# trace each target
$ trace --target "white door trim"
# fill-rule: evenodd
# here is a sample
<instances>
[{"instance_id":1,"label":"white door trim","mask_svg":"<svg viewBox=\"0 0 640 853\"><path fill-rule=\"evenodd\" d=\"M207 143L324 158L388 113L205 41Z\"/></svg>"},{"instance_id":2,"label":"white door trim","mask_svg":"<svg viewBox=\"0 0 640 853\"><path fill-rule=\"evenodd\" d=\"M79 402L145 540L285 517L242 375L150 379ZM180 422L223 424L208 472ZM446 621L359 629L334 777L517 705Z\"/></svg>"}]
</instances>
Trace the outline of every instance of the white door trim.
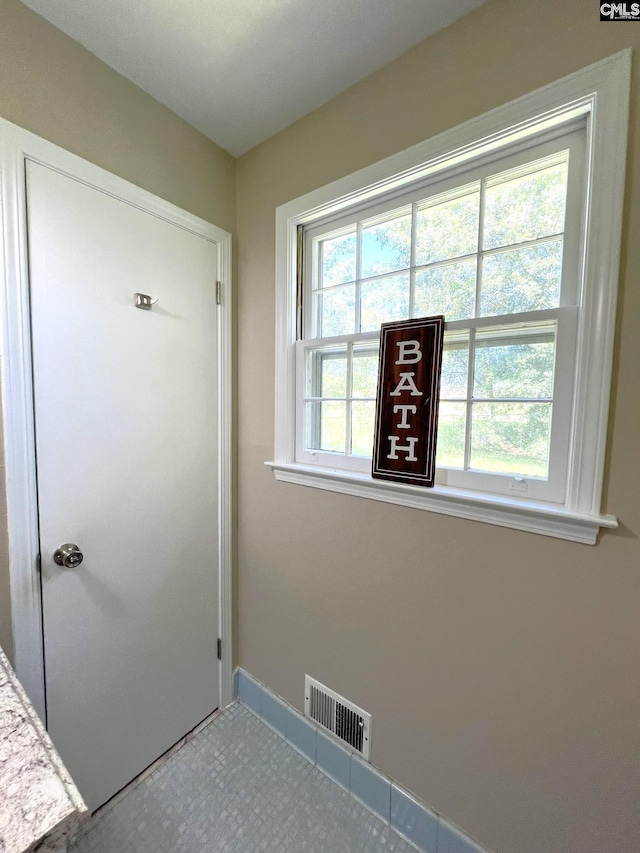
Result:
<instances>
[{"instance_id":1,"label":"white door trim","mask_svg":"<svg viewBox=\"0 0 640 853\"><path fill-rule=\"evenodd\" d=\"M0 119L0 282L3 294L0 300L2 340L0 346L5 463L13 642L16 672L39 715L46 721L40 576L38 562L39 551L28 277L25 162L30 159L59 171L142 210L184 228L218 245L218 269L212 272L212 286L221 281L221 304L218 311L218 361L219 509L218 526L219 590L219 631L222 642L222 657L219 667L219 707L227 706L233 699L231 600L232 589L231 542L232 537L231 402L232 265L231 234L7 121Z\"/></svg>"}]
</instances>

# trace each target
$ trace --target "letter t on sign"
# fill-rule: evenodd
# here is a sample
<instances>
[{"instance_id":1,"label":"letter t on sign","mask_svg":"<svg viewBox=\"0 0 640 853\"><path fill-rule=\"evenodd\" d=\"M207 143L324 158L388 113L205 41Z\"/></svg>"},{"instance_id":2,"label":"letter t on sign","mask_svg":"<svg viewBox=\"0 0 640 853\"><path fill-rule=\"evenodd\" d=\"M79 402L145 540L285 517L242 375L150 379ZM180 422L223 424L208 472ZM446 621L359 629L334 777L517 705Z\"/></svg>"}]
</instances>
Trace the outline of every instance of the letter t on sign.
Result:
<instances>
[{"instance_id":1,"label":"letter t on sign","mask_svg":"<svg viewBox=\"0 0 640 853\"><path fill-rule=\"evenodd\" d=\"M434 485L438 412L444 329L444 316L426 318L383 324L381 328L381 335L374 450L372 464L372 477L427 486Z\"/></svg>"}]
</instances>

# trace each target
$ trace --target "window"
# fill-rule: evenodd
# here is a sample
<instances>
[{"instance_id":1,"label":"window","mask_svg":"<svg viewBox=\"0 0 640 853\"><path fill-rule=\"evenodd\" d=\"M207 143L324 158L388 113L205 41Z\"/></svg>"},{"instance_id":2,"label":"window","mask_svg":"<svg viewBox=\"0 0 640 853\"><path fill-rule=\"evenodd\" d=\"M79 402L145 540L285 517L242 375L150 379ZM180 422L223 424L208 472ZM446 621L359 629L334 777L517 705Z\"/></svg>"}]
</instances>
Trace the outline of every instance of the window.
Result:
<instances>
[{"instance_id":1,"label":"window","mask_svg":"<svg viewBox=\"0 0 640 853\"><path fill-rule=\"evenodd\" d=\"M275 474L282 479L593 543L600 526L616 526L615 518L599 513L620 231L624 152L614 128L626 128L628 56L621 54L458 129L278 210L278 371ZM370 480L380 323L444 313L446 324L439 423L436 487L432 490Z\"/></svg>"},{"instance_id":2,"label":"window","mask_svg":"<svg viewBox=\"0 0 640 853\"><path fill-rule=\"evenodd\" d=\"M439 483L504 494L514 491L562 502L566 475L572 359L575 348L575 313L578 300L579 255L584 209L584 120L580 128L512 154L501 151L497 160L436 176L404 196L304 229L302 293L303 323L297 356L302 366L297 397L299 432L296 460L349 470L370 471L373 440L380 323L443 313L447 322L443 363L437 463Z\"/></svg>"}]
</instances>

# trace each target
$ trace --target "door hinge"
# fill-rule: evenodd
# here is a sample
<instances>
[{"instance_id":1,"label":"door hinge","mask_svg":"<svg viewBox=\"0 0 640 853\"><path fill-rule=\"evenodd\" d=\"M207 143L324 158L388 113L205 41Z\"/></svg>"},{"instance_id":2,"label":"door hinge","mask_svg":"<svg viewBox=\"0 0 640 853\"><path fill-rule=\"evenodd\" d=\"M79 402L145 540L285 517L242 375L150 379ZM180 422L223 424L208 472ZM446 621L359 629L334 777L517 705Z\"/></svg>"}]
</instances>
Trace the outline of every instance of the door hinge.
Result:
<instances>
[{"instance_id":1,"label":"door hinge","mask_svg":"<svg viewBox=\"0 0 640 853\"><path fill-rule=\"evenodd\" d=\"M40 574L42 571L42 565L41 554L37 554L36 561L37 570Z\"/></svg>"},{"instance_id":2,"label":"door hinge","mask_svg":"<svg viewBox=\"0 0 640 853\"><path fill-rule=\"evenodd\" d=\"M217 656L218 660L221 660L222 652L222 642L221 638L217 638Z\"/></svg>"},{"instance_id":3,"label":"door hinge","mask_svg":"<svg viewBox=\"0 0 640 853\"><path fill-rule=\"evenodd\" d=\"M216 281L216 303L217 305L221 305L221 292L222 282L220 281Z\"/></svg>"}]
</instances>

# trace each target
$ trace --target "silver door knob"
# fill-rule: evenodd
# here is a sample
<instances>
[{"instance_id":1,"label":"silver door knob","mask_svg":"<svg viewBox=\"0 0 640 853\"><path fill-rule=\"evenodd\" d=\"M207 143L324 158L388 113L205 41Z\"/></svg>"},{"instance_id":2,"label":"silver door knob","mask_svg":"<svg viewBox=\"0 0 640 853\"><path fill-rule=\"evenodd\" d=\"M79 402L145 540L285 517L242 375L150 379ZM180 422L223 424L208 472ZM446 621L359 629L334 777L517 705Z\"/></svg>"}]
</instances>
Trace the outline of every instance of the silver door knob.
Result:
<instances>
[{"instance_id":1,"label":"silver door knob","mask_svg":"<svg viewBox=\"0 0 640 853\"><path fill-rule=\"evenodd\" d=\"M76 568L83 560L83 555L77 545L71 543L67 543L59 547L54 553L54 562L58 565L68 568Z\"/></svg>"}]
</instances>

